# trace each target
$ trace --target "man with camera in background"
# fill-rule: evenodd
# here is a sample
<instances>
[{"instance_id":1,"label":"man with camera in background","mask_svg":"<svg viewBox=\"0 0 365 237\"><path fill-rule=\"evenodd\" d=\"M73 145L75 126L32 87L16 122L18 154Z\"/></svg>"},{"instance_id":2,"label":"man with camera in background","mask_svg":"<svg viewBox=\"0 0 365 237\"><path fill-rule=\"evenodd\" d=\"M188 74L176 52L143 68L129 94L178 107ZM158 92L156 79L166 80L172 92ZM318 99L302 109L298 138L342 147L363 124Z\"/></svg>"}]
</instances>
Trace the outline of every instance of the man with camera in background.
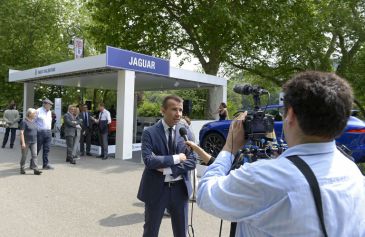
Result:
<instances>
[{"instance_id":1,"label":"man with camera in background","mask_svg":"<svg viewBox=\"0 0 365 237\"><path fill-rule=\"evenodd\" d=\"M197 199L198 205L204 210L222 219L237 223L235 236L365 236L365 184L363 176L355 164L337 149L334 140L342 131L345 127L351 111L353 97L351 87L342 79L333 73L305 72L296 75L283 86L284 95L284 116L283 129L289 149L276 159L270 160L262 160L252 163L246 163L238 169L230 171L234 156L245 143L243 124L240 120L232 122L225 146L213 164L209 166L199 185ZM295 165L299 159L305 162L313 172L319 186L319 192L314 192L299 168ZM320 198L313 198L319 193ZM320 207L315 206L319 203Z\"/></svg>"}]
</instances>

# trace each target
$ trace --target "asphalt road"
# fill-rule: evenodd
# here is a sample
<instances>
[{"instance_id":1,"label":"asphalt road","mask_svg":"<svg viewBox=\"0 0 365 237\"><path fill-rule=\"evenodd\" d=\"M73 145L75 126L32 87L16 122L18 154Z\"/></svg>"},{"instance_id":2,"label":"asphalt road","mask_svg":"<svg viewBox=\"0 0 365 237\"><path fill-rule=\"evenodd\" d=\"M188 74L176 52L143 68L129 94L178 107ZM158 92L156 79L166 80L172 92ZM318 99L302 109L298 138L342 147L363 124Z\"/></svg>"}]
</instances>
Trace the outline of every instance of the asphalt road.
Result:
<instances>
[{"instance_id":1,"label":"asphalt road","mask_svg":"<svg viewBox=\"0 0 365 237\"><path fill-rule=\"evenodd\" d=\"M19 175L20 150L19 137L13 150L8 147L0 150L0 236L10 237L39 236L46 236L89 237L93 236L97 237L112 236L133 237L142 236L144 217L144 204L136 199L140 179L144 166L133 162L112 159L103 161L94 157L82 157L76 166L65 163L65 148L51 147L50 161L56 169L49 171L45 170L41 176L34 176L31 170L27 170L27 175ZM220 220L202 211L195 204L193 223L194 223L195 237L211 237L218 236ZM164 218L161 225L159 237L173 237L170 221L170 218ZM222 236L228 236L229 228L229 223L224 222ZM0 133L0 143L4 134ZM40 158L38 164L42 164Z\"/></svg>"}]
</instances>

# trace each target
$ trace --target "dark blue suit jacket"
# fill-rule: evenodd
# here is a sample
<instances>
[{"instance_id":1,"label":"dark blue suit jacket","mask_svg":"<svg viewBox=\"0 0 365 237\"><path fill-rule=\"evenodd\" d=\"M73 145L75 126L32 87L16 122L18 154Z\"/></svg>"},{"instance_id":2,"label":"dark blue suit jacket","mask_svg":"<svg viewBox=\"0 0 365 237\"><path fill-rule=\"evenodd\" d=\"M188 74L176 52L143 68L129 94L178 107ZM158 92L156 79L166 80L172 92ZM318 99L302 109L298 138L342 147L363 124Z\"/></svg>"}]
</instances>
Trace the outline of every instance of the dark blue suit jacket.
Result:
<instances>
[{"instance_id":1,"label":"dark blue suit jacket","mask_svg":"<svg viewBox=\"0 0 365 237\"><path fill-rule=\"evenodd\" d=\"M146 203L152 203L159 200L163 187L165 177L162 172L158 171L157 169L170 167L172 171L172 176L175 178L180 175L182 176L186 186L188 196L191 196L192 188L188 171L195 169L196 163L196 158L194 153L189 151L187 146L179 133L179 129L182 127L186 128L188 132L188 137L190 141L192 139L192 135L187 126L180 124L176 125L175 134L175 147L176 154L185 153L188 159L182 163L175 165L172 155L168 155L168 148L167 141L162 122L160 120L159 122L145 130L142 135L142 157L145 164L145 169L143 173L137 197L140 200Z\"/></svg>"}]
</instances>

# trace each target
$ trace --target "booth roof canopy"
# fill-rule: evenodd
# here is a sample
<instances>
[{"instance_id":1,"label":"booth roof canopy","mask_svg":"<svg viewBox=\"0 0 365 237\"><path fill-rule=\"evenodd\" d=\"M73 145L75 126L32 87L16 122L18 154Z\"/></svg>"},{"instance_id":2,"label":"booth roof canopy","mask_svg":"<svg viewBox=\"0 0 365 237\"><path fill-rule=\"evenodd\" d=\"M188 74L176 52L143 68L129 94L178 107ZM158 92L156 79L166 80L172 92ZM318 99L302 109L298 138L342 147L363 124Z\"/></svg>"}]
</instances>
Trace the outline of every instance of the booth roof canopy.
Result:
<instances>
[{"instance_id":1,"label":"booth roof canopy","mask_svg":"<svg viewBox=\"0 0 365 237\"><path fill-rule=\"evenodd\" d=\"M19 71L9 70L9 82L29 82L63 86L88 88L109 89L116 89L119 69L111 68L106 65L106 54L87 57L68 61L23 71ZM226 79L214 76L185 70L172 67L171 66L169 76L164 76L139 72L135 72L135 91L183 89L206 88L217 86L226 86L227 82Z\"/></svg>"}]
</instances>

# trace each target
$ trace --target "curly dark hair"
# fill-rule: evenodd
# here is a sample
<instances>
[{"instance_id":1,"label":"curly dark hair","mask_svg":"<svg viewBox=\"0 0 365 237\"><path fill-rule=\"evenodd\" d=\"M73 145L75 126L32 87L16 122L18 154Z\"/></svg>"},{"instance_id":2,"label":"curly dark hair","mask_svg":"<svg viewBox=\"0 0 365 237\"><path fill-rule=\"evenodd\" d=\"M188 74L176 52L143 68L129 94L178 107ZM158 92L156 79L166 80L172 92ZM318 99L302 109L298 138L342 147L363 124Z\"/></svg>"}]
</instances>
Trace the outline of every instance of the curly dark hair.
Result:
<instances>
[{"instance_id":1,"label":"curly dark hair","mask_svg":"<svg viewBox=\"0 0 365 237\"><path fill-rule=\"evenodd\" d=\"M345 127L351 113L353 98L353 94L351 86L343 79L334 73L329 73L313 71L308 71L297 74L283 86L284 98L284 104L285 116L289 107L292 107L294 112L297 117L299 125L305 135L315 136L332 139L339 135Z\"/></svg>"}]
</instances>

